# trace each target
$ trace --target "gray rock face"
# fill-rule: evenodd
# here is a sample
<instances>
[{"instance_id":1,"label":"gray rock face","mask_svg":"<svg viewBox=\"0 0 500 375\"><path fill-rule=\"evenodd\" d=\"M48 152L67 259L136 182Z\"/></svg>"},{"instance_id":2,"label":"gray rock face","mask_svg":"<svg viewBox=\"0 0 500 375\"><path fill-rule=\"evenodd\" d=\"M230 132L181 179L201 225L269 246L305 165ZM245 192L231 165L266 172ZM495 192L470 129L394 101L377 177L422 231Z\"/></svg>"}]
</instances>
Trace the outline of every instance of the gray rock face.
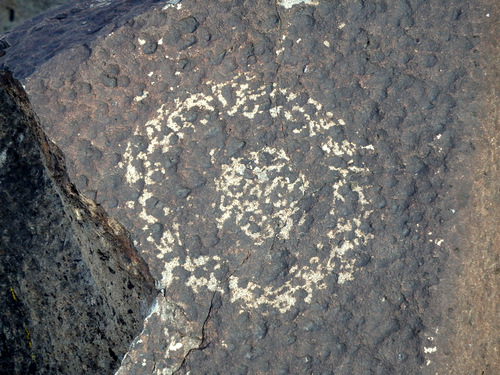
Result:
<instances>
[{"instance_id":1,"label":"gray rock face","mask_svg":"<svg viewBox=\"0 0 500 375\"><path fill-rule=\"evenodd\" d=\"M20 85L3 71L0 75L0 188L1 205L0 212L0 245L1 253L0 284L2 291L2 317L0 331L2 336L0 372L7 374L48 374L58 373L71 374L110 373L117 368L131 341L141 328L143 319L154 296L154 284L145 267L131 251L124 253L131 245L118 224L108 219L98 207L81 197L67 180L64 164L58 149L47 141Z\"/></svg>"},{"instance_id":2,"label":"gray rock face","mask_svg":"<svg viewBox=\"0 0 500 375\"><path fill-rule=\"evenodd\" d=\"M0 33L4 33L21 24L27 20L38 15L49 8L63 3L68 0L3 0L0 4Z\"/></svg>"},{"instance_id":3,"label":"gray rock face","mask_svg":"<svg viewBox=\"0 0 500 375\"><path fill-rule=\"evenodd\" d=\"M467 2L423 1L376 2L344 1L185 1L180 2L76 1L36 22L27 23L7 36L10 46L0 61L22 80L46 131L68 159L68 177L84 195L126 228L162 292L156 299L140 333L133 342L116 374L247 374L393 374L438 372L437 356L447 352L446 340L439 341L439 332L449 316L449 308L430 304L447 268L455 266L453 252L460 240L451 229L467 209L473 180L463 174L473 168L466 162L475 152L474 143L480 126L474 94L481 69L474 57L478 43L480 8ZM103 273L107 259L93 267Z\"/></svg>"}]
</instances>

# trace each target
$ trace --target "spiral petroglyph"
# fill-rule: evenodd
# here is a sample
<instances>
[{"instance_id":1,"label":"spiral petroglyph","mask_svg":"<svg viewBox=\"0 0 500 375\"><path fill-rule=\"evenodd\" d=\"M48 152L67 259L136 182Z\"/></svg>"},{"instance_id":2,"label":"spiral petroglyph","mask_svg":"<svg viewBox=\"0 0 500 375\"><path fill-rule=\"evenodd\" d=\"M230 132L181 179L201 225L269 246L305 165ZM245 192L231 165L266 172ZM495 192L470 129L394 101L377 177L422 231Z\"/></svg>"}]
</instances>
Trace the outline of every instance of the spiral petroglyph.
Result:
<instances>
[{"instance_id":1,"label":"spiral petroglyph","mask_svg":"<svg viewBox=\"0 0 500 375\"><path fill-rule=\"evenodd\" d=\"M361 224L371 213L364 191L366 186L347 183L351 175L369 174L370 170L351 159L358 149L373 150L372 145L358 146L345 139L339 142L329 136L330 129L348 126L343 119L337 118L311 97L301 105L298 95L287 89L278 89L260 82L256 77L240 74L231 81L222 83L207 82L205 92L187 93L175 99L173 103L165 103L158 109L157 116L135 130L135 136L147 138L148 147L140 150L130 141L120 167L124 169L129 185L143 180L144 188L139 200L126 203L137 210L145 232L157 224L157 218L148 213L147 202L161 183L169 178L164 163L150 161L150 156L157 153L167 159L178 141L188 144L210 131L212 123L199 115L201 111L206 116L217 113L220 118L236 124L241 117L252 119L257 116L269 116L275 121L284 121L293 129L291 137L318 137L322 139L321 148L326 160L329 156L341 158L340 163L325 163L326 172L336 172L339 178L332 186L333 196L324 219L335 221L335 225L321 238L317 238L314 243L319 255L290 268L285 283L278 286L260 285L250 280L243 288L237 275L232 275L228 278L231 301L241 303L248 308L266 304L285 312L295 303L294 293L303 289L307 294L305 301L310 301L315 289L325 287L324 278L336 270L340 284L355 278L355 258L348 256L346 252L366 243L374 236L361 230ZM228 228L239 228L240 233L234 246L242 252L266 254L270 240L289 240L292 231L306 224L308 214L299 207L300 200L312 193L311 183L306 175L295 165L287 154L286 146L270 145L254 150L235 140L234 154L220 161L220 148L207 149L211 159L207 169L216 169L218 178L205 184L214 200L210 203L215 213L213 218L199 218L202 224L204 220L214 220L221 235ZM167 206L163 208L165 218L161 237L147 236L147 241L159 250L158 258L162 259L167 255L171 260L165 262L161 287L166 288L176 282L175 269L181 268L191 273L186 283L196 292L201 288L225 292L213 273L226 262L222 257L209 255L193 256L187 247L184 259L175 255L174 246L188 247L180 238L182 229L175 212ZM355 216L340 217L335 207L346 200L345 191L356 196L358 210ZM199 120L193 122L189 118L191 110L196 110ZM347 234L347 238L339 242L335 236ZM197 269L203 270L202 276L195 276ZM281 104L275 104L279 95ZM186 202L192 201L188 193ZM300 258L302 254L298 253L293 256Z\"/></svg>"}]
</instances>

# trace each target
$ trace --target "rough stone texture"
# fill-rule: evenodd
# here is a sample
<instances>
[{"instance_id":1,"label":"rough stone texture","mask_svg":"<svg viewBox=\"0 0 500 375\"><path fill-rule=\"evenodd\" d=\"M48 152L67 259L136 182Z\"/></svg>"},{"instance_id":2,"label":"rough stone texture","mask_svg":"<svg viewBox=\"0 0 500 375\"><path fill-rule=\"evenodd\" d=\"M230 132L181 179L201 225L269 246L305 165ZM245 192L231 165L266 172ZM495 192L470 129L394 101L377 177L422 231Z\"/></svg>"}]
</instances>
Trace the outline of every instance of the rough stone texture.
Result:
<instances>
[{"instance_id":1,"label":"rough stone texture","mask_svg":"<svg viewBox=\"0 0 500 375\"><path fill-rule=\"evenodd\" d=\"M68 0L2 0L0 3L0 33L4 33L17 26L29 19L38 15L49 8L63 3Z\"/></svg>"},{"instance_id":2,"label":"rough stone texture","mask_svg":"<svg viewBox=\"0 0 500 375\"><path fill-rule=\"evenodd\" d=\"M1 60L23 82L47 133L68 158L68 174L78 189L126 227L163 291L155 302L141 334L135 339L118 373L200 373L313 374L495 373L499 342L487 334L471 336L482 349L460 369L453 364L460 352L452 341L464 340L461 317L466 308L442 296L459 295L456 272L468 258L483 251L489 258L488 268L469 268L468 278L486 271L493 289L498 276L498 244L484 250L475 242L466 243L463 229L473 215L477 193L477 168L470 160L498 161L497 154L483 160L481 135L498 118L482 116L485 96L477 97L490 54L485 30L498 22L498 9L464 1L281 1L185 1L175 4L154 1L72 2L44 19L24 25L7 36L10 46ZM494 317L496 294L489 293L494 302L482 317ZM499 187L492 179L489 190L497 192Z\"/></svg>"},{"instance_id":3,"label":"rough stone texture","mask_svg":"<svg viewBox=\"0 0 500 375\"><path fill-rule=\"evenodd\" d=\"M143 262L137 258L122 228L111 219L107 219L101 209L79 195L67 177L59 150L47 141L21 87L6 73L0 71L0 188L0 252L0 279L2 307L0 374L50 374L57 373L72 374L109 373L117 368L131 341L139 331L155 294L154 284Z\"/></svg>"},{"instance_id":4,"label":"rough stone texture","mask_svg":"<svg viewBox=\"0 0 500 375\"><path fill-rule=\"evenodd\" d=\"M445 267L440 287L435 289L429 302L431 307L430 315L441 310L446 312L446 323L441 325L439 333L435 338L437 348L442 348L441 355L436 356L432 369L437 374L496 374L500 365L500 320L495 317L500 316L500 225L500 170L500 101L498 96L500 80L499 73L500 55L499 46L497 42L500 31L500 3L494 2L483 8L480 31L477 36L481 39L477 49L475 63L480 66L480 74L473 78L482 85L474 92L477 105L473 114L480 120L481 126L476 129L471 141L475 148L474 154L465 162L466 166L456 176L455 184L461 184L465 180L473 180L473 186L470 192L470 202L459 217L444 230L452 245L451 266Z\"/></svg>"}]
</instances>

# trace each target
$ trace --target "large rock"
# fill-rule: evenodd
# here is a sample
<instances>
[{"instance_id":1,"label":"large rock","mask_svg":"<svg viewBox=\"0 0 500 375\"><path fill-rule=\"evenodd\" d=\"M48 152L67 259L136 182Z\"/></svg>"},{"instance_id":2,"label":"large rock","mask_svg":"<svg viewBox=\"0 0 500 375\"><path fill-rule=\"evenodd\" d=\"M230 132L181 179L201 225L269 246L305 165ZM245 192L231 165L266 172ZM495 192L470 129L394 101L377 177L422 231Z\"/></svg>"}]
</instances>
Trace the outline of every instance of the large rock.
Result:
<instances>
[{"instance_id":1,"label":"large rock","mask_svg":"<svg viewBox=\"0 0 500 375\"><path fill-rule=\"evenodd\" d=\"M466 3L407 1L384 3L309 1L183 1L164 2L94 1L71 2L39 21L25 24L7 36L10 46L0 61L21 79L49 137L60 147L68 161L68 176L82 193L126 227L161 290L141 333L134 341L118 373L295 373L381 374L435 373L452 365L454 353L448 319L456 301L438 302L436 296L455 292L453 273L463 258L452 250L460 248L470 211L476 167L469 163L479 157L479 137L483 129L480 103L476 98L486 55L474 56L490 40L478 38L485 27L482 10ZM494 342L482 336L487 353L493 353ZM489 359L483 364L469 363L476 371L492 364Z\"/></svg>"},{"instance_id":2,"label":"large rock","mask_svg":"<svg viewBox=\"0 0 500 375\"><path fill-rule=\"evenodd\" d=\"M8 74L0 71L0 183L2 204L0 208L0 248L2 256L0 278L2 292L1 349L1 373L32 374L56 373L73 374L106 373L116 370L134 336L138 334L155 294L155 286L145 263L137 255L124 229L115 221L107 217L101 208L79 194L68 180L63 159L58 148L47 140L21 86Z\"/></svg>"}]
</instances>

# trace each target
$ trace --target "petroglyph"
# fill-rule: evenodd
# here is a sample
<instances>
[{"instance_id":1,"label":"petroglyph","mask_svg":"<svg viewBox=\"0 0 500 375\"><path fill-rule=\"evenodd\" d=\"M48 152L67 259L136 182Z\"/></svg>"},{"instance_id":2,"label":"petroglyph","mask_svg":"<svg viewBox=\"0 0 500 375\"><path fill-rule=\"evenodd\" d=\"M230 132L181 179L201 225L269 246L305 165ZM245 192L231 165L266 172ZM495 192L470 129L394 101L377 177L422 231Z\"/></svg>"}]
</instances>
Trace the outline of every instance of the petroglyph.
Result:
<instances>
[{"instance_id":1,"label":"petroglyph","mask_svg":"<svg viewBox=\"0 0 500 375\"><path fill-rule=\"evenodd\" d=\"M140 149L131 140L119 168L126 170L126 180L131 185L142 181L145 187L137 202L129 201L130 207L140 205L139 217L146 232L159 223L157 219L149 213L145 203L153 196L154 186L169 178L164 164L151 161L150 155L161 153L165 159L179 141L185 145L206 133L212 124L204 118L196 123L189 119L190 111L195 110L200 114L218 114L219 118L236 122L242 117L250 120L257 116L266 115L291 125L293 137L318 137L322 139L321 148L326 157L334 156L346 159L345 165L329 164L328 168L341 176L333 185L333 199L329 204L329 215L338 223L322 238L318 238L315 246L324 256L301 261L307 265L291 267L285 284L278 286L260 285L248 280L243 288L237 275L230 275L228 282L232 302L238 302L247 308L268 304L286 313L295 303L297 290L304 290L307 294L305 301L310 302L315 290L325 288L324 278L336 270L340 284L353 279L356 271L355 258L345 255L349 251L367 243L374 236L361 230L361 224L371 213L364 190L367 186L355 185L349 186L349 176L355 174L369 174L369 169L350 160L361 147L371 152L373 145L358 146L348 140L336 141L329 134L331 128L348 126L342 118L335 118L334 114L312 97L300 106L298 95L286 88L275 88L248 74L237 74L232 81L219 83L208 81L204 90L196 93L186 93L176 98L173 103L164 103L157 111L157 116L135 130L135 137L147 137L147 148ZM222 234L226 227L240 229L242 238L250 238L253 244L250 253L266 254L271 240L289 240L292 231L304 224L307 215L299 209L299 202L307 195L312 193L311 183L303 173L297 170L284 148L271 145L256 149L247 148L241 143L234 154L220 162L220 149L210 149L211 167L218 170L216 179L207 183L205 187L215 199L212 205L216 214L212 219ZM163 232L161 237L150 236L146 239L160 251L158 258L169 256L163 271L162 287L167 288L177 281L174 270L181 268L191 273L185 284L196 292L205 287L211 291L225 291L213 273L227 261L217 256L191 256L189 247L185 257L176 256L174 246L187 246L181 239L177 213L165 207L166 220L162 222ZM344 192L346 188L357 195L358 214L339 219L336 209L337 202L345 202ZM335 239L338 234L350 234L340 243ZM197 269L203 270L203 276L195 276ZM242 246L242 251L247 251L248 247ZM301 254L293 254L300 259Z\"/></svg>"}]
</instances>

